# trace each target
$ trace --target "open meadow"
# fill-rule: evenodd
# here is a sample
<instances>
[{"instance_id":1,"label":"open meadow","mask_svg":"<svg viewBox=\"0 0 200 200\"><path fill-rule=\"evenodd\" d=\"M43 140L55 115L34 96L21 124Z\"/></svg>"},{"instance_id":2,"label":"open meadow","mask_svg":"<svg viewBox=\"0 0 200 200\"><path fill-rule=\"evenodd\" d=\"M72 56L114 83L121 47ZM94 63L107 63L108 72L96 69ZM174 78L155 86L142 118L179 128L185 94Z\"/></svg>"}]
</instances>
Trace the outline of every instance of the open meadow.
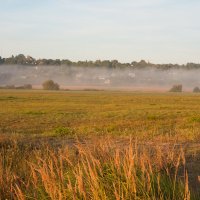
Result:
<instances>
[{"instance_id":1,"label":"open meadow","mask_svg":"<svg viewBox=\"0 0 200 200\"><path fill-rule=\"evenodd\" d=\"M13 134L31 136L73 136L108 135L119 136L130 135L142 139L167 138L176 139L181 141L186 140L198 140L200 127L200 95L189 93L152 93L105 91L72 91L54 92L34 90L30 91L8 90L0 90L0 134Z\"/></svg>"},{"instance_id":2,"label":"open meadow","mask_svg":"<svg viewBox=\"0 0 200 200\"><path fill-rule=\"evenodd\" d=\"M54 91L56 92L37 90L7 90L1 89L0 95L0 199L75 199L115 199L119 200L132 199L200 199L200 142L200 95L192 93L164 93L113 91Z\"/></svg>"}]
</instances>

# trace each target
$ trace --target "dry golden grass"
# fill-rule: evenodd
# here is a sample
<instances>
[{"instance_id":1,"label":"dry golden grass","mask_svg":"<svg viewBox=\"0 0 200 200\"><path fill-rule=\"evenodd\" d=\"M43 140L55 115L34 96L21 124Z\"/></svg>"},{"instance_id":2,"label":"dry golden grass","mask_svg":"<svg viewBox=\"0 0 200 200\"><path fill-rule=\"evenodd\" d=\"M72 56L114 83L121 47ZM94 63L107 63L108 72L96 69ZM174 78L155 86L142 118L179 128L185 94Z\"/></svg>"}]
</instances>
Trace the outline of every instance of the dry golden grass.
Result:
<instances>
[{"instance_id":1,"label":"dry golden grass","mask_svg":"<svg viewBox=\"0 0 200 200\"><path fill-rule=\"evenodd\" d=\"M200 137L200 116L198 111L200 110L200 95L185 93L181 94L161 93L150 93L99 91L68 91L66 92L62 91L58 92L38 91L0 90L0 134L34 135L47 137L50 136L64 136L73 137L76 135L81 136L102 135L125 136L130 135L145 140L151 140L154 138L164 141L169 139L175 141L198 141Z\"/></svg>"},{"instance_id":2,"label":"dry golden grass","mask_svg":"<svg viewBox=\"0 0 200 200\"><path fill-rule=\"evenodd\" d=\"M199 190L199 169L200 165L199 158L200 115L199 114L200 106L199 102L200 96L195 94L184 94L117 92L95 91L97 92L77 92L15 91L1 90L0 99L0 199L42 199L61 200L66 199L79 200L107 200L148 199L179 200L200 199Z\"/></svg>"},{"instance_id":3,"label":"dry golden grass","mask_svg":"<svg viewBox=\"0 0 200 200\"><path fill-rule=\"evenodd\" d=\"M131 140L120 147L116 141L108 138L102 139L93 138L92 141L84 143L77 142L71 147L67 146L60 148L52 148L48 145L42 146L38 149L31 149L20 146L18 142L12 142L10 146L2 147L0 157L0 195L1 199L50 199L54 200L73 199L73 200L82 199L88 200L117 199L121 200L132 199L197 199L193 193L191 197L186 166L186 162L184 152L182 148L171 145L166 148L154 144L147 148L139 142L135 140Z\"/></svg>"}]
</instances>

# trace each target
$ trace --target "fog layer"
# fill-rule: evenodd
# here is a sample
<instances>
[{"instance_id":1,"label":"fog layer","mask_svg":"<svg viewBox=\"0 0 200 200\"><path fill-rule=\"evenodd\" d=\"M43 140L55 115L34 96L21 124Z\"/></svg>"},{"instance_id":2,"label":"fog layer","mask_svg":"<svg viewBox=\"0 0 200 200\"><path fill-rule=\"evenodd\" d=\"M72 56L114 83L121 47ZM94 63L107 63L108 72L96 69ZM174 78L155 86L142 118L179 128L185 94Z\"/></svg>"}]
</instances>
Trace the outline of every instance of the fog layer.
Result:
<instances>
[{"instance_id":1,"label":"fog layer","mask_svg":"<svg viewBox=\"0 0 200 200\"><path fill-rule=\"evenodd\" d=\"M145 88L152 89L156 88L165 89L169 89L172 85L177 84L182 84L184 88L190 89L196 86L200 86L200 69L191 70L174 69L166 70L162 70L154 68L136 69L132 68L118 69L111 69L103 67L72 67L66 66L29 66L7 65L0 65L0 86L13 85L18 86L26 84L31 84L37 87L41 86L44 81L51 79L56 82L64 88L69 88L73 86L77 87L94 88L120 88L122 87L132 89L140 87L141 88Z\"/></svg>"}]
</instances>

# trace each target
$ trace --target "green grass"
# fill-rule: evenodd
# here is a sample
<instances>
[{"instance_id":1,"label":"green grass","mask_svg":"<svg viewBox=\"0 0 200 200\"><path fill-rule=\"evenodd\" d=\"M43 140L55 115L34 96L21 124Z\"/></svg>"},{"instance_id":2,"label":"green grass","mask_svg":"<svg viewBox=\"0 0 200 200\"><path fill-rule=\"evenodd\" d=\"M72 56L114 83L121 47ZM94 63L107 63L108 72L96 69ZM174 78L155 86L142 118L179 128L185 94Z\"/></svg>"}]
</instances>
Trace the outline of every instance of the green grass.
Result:
<instances>
[{"instance_id":1,"label":"green grass","mask_svg":"<svg viewBox=\"0 0 200 200\"><path fill-rule=\"evenodd\" d=\"M170 135L189 140L198 138L200 127L199 113L200 107L200 95L185 93L181 94L161 93L146 93L124 92L92 91L62 91L58 92L36 91L0 90L0 133L10 134L11 133L31 135L46 135L43 133L54 132L59 127L63 127L63 129L69 129L73 130L73 135L104 135L108 134L115 135L129 135L136 136L140 138L151 138L157 136L163 136Z\"/></svg>"}]
</instances>

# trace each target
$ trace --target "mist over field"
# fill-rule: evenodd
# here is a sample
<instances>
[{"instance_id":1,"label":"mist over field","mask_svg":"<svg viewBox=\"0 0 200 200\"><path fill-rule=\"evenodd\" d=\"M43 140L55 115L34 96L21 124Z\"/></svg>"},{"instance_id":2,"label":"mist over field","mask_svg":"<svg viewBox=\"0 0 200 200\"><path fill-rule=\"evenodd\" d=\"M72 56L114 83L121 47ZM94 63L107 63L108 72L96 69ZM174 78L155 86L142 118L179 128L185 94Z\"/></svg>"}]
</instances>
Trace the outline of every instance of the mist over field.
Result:
<instances>
[{"instance_id":1,"label":"mist over field","mask_svg":"<svg viewBox=\"0 0 200 200\"><path fill-rule=\"evenodd\" d=\"M11 65L0 65L0 86L13 85L18 86L26 84L31 84L36 87L41 87L42 83L47 80L51 79L60 84L62 88L79 87L83 87L88 88L92 87L103 88L118 88L122 87L131 89L138 88L154 89L156 88L165 89L169 89L172 85L177 84L182 84L185 89L191 89L196 86L200 86L200 81L199 77L200 73L200 69L170 69L166 70L158 69L152 67L148 67L144 69L127 68L121 69L116 69L104 67L89 67L59 66L33 66Z\"/></svg>"}]
</instances>

